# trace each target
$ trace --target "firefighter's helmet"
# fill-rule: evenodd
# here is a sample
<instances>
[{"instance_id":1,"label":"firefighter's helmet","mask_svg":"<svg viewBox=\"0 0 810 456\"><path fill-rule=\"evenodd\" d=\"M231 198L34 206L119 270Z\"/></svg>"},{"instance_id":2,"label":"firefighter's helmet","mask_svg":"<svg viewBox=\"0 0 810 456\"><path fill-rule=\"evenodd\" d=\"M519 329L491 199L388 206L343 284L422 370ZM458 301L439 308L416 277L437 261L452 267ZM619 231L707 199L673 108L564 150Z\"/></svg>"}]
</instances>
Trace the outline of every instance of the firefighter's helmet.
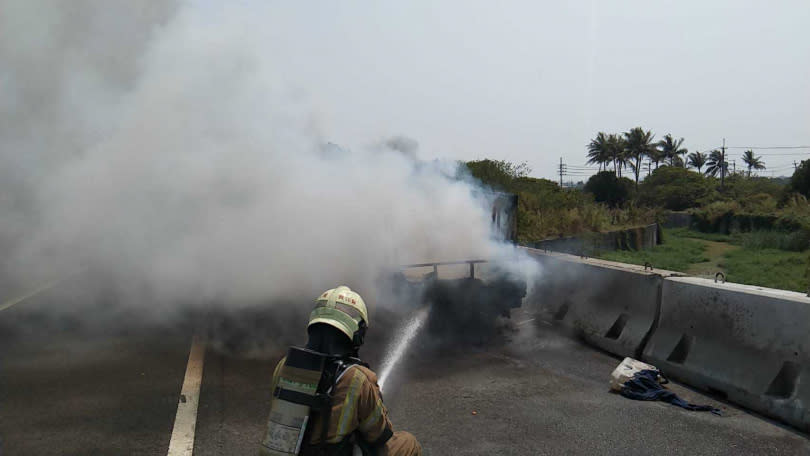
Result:
<instances>
[{"instance_id":1,"label":"firefighter's helmet","mask_svg":"<svg viewBox=\"0 0 810 456\"><path fill-rule=\"evenodd\" d=\"M339 286L322 293L316 300L316 306L311 313L308 326L318 323L323 323L333 326L348 336L356 346L362 345L366 329L368 325L368 315L366 306L361 296L346 286Z\"/></svg>"}]
</instances>

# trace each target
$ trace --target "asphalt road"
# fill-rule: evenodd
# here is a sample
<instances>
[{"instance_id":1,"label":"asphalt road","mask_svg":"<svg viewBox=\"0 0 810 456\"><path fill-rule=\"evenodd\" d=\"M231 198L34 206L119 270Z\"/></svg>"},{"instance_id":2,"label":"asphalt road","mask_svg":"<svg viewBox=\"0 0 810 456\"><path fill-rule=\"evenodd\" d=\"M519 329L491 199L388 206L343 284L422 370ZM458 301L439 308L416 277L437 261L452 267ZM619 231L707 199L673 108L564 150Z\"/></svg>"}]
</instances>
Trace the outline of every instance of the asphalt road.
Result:
<instances>
[{"instance_id":1,"label":"asphalt road","mask_svg":"<svg viewBox=\"0 0 810 456\"><path fill-rule=\"evenodd\" d=\"M438 349L430 343L417 343L392 375L384 393L396 428L414 432L428 455L559 455L662 455L810 454L810 441L802 434L676 384L670 388L694 403L710 403L724 410L722 418L705 412L690 412L664 403L632 401L608 392L608 378L619 359L579 343L521 309L513 313L514 329L486 348L460 347ZM37 298L0 312L0 455L166 455L193 333L212 327L197 320L194 324L146 322L132 314L97 305L79 309L69 317L48 318L57 302ZM254 455L263 433L269 405L269 379L286 343L274 343L271 329L264 344L250 346L213 340L206 352L194 448L194 455ZM378 367L388 341L380 332L370 335L366 358ZM258 319L255 312L245 317L254 327L274 318L271 314Z\"/></svg>"},{"instance_id":2,"label":"asphalt road","mask_svg":"<svg viewBox=\"0 0 810 456\"><path fill-rule=\"evenodd\" d=\"M188 355L191 329L176 326L108 324L113 320L140 321L131 315L93 306L79 309L87 320L75 315L54 317L53 306L59 304L42 299L35 299L0 312L0 455L87 455L166 454Z\"/></svg>"}]
</instances>

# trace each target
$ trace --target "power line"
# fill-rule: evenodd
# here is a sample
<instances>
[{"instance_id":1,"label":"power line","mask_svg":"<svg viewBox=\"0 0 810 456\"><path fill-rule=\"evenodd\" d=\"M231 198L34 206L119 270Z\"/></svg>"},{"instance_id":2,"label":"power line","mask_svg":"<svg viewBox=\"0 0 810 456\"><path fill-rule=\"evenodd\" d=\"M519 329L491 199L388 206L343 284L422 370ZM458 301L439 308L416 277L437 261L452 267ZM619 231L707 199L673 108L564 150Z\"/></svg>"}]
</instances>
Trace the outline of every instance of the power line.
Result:
<instances>
[{"instance_id":1,"label":"power line","mask_svg":"<svg viewBox=\"0 0 810 456\"><path fill-rule=\"evenodd\" d=\"M755 155L760 156L810 156L810 151L806 152L792 153L763 153L759 152Z\"/></svg>"},{"instance_id":2,"label":"power line","mask_svg":"<svg viewBox=\"0 0 810 456\"><path fill-rule=\"evenodd\" d=\"M775 160L779 160L780 154L771 155L759 154L754 155L757 157L769 157L774 159ZM726 154L726 157L734 157L741 158L745 155L730 154ZM795 156L800 154L784 154L787 155L791 155ZM787 160L793 160L792 158L788 158Z\"/></svg>"},{"instance_id":3,"label":"power line","mask_svg":"<svg viewBox=\"0 0 810 456\"><path fill-rule=\"evenodd\" d=\"M772 152L774 153L762 152L758 153L758 155L767 156L779 156L802 155L806 155L810 154L810 146L783 146L761 147L728 146L726 146L726 149L734 149L757 150L774 150L785 149L790 150L809 149L808 152ZM721 149L723 146L719 147L703 149L705 154L711 153L712 151ZM697 148L695 151L699 151Z\"/></svg>"},{"instance_id":4,"label":"power line","mask_svg":"<svg viewBox=\"0 0 810 456\"><path fill-rule=\"evenodd\" d=\"M715 150L720 150L721 146L717 146L715 147L711 147L707 148L694 149L693 152L700 152L701 150L702 149L703 152L700 153L709 154Z\"/></svg>"},{"instance_id":5,"label":"power line","mask_svg":"<svg viewBox=\"0 0 810 456\"><path fill-rule=\"evenodd\" d=\"M725 154L726 147L725 142L725 138L723 138L723 144L721 150L720 170L721 176L721 185L720 183L721 192L724 187L724 182L725 172L727 165Z\"/></svg>"},{"instance_id":6,"label":"power line","mask_svg":"<svg viewBox=\"0 0 810 456\"><path fill-rule=\"evenodd\" d=\"M774 167L767 167L766 169L770 171L785 171L794 170L798 167L792 164L788 164L790 165L786 165Z\"/></svg>"},{"instance_id":7,"label":"power line","mask_svg":"<svg viewBox=\"0 0 810 456\"><path fill-rule=\"evenodd\" d=\"M732 149L762 149L762 150L767 149L810 149L810 146L727 146L727 148Z\"/></svg>"}]
</instances>

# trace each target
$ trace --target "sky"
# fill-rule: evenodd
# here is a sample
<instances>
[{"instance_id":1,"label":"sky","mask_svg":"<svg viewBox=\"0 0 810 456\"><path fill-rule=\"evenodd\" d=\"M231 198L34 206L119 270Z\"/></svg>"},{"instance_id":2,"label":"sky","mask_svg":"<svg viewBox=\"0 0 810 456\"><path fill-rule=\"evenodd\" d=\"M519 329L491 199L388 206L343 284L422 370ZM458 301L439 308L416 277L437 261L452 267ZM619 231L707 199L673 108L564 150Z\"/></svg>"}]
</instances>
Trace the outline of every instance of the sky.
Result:
<instances>
[{"instance_id":1,"label":"sky","mask_svg":"<svg viewBox=\"0 0 810 456\"><path fill-rule=\"evenodd\" d=\"M560 158L569 166L572 180L581 180L594 171L584 170L586 145L600 131L621 132L637 126L652 130L656 140L668 134L685 138L684 147L704 152L720 146L724 137L729 148L729 160L741 165L742 146L810 146L810 1L598 1L544 2L425 1L402 2L272 2L257 10L266 26L266 51L282 80L313 106L320 131L334 142L348 148L361 148L392 135L403 135L419 142L418 157L466 160L489 158L528 163L534 176L556 179ZM769 170L764 174L790 175L793 161L810 157L810 149L780 150L757 150ZM217 3L205 2L211 9L211 21L217 21Z\"/></svg>"},{"instance_id":2,"label":"sky","mask_svg":"<svg viewBox=\"0 0 810 456\"><path fill-rule=\"evenodd\" d=\"M537 263L503 239L503 233L492 222L494 196L460 174L454 160L415 160L413 140L390 135L370 120L397 111L380 106L350 103L339 96L350 87L331 77L323 41L302 42L295 37L324 28L304 20L296 26L275 5L262 3L102 0L0 0L0 252L0 290L26 290L78 271L119 299L103 299L172 313L178 304L213 302L294 304L309 299L340 283L361 291L368 301L397 302L387 278L403 264L475 258L509 259L499 271L527 278L538 271ZM330 123L345 108L347 123ZM367 84L397 85L373 77ZM341 78L362 83L350 76L351 64ZM326 19L340 12L317 10ZM360 59L342 50L343 58ZM326 147L330 141L344 147Z\"/></svg>"},{"instance_id":3,"label":"sky","mask_svg":"<svg viewBox=\"0 0 810 456\"><path fill-rule=\"evenodd\" d=\"M81 264L92 265L100 283L115 283L127 303L203 302L229 295L243 299L317 295L325 284L350 283L383 296L379 273L402 264L517 255L491 231L491 199L470 180L456 179L456 161L488 158L529 164L533 176L556 179L560 159L569 167L565 181L586 180L594 168L585 167L587 143L600 131L619 133L641 125L660 138L670 132L691 150L708 151L727 140L730 162L738 162L744 146L810 146L810 2L475 2L426 1L328 2L173 0L134 2L127 0L0 0L0 252L0 287L38 282ZM809 149L758 149L770 173L789 175L793 160L810 156ZM538 270L518 263L513 273L528 277Z\"/></svg>"}]
</instances>

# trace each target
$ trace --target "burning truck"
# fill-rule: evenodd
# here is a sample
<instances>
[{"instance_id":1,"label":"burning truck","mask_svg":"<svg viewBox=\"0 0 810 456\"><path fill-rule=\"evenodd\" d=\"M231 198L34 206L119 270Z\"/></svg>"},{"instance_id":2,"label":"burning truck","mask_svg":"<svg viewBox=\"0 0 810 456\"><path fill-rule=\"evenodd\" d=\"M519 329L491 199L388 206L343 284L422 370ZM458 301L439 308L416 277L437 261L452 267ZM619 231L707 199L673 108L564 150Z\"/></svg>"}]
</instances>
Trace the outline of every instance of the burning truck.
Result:
<instances>
[{"instance_id":1,"label":"burning truck","mask_svg":"<svg viewBox=\"0 0 810 456\"><path fill-rule=\"evenodd\" d=\"M493 263L483 260L460 261L418 264L404 266L402 271L392 276L392 288L394 293L400 300L416 307L431 307L426 327L428 333L439 337L476 344L482 344L492 339L498 332L499 321L509 318L511 309L520 307L526 294L527 286L524 280L513 277ZM451 271L440 279L439 267L445 267ZM469 271L465 276L459 277L458 265ZM430 272L419 274L425 268L433 268Z\"/></svg>"},{"instance_id":2,"label":"burning truck","mask_svg":"<svg viewBox=\"0 0 810 456\"><path fill-rule=\"evenodd\" d=\"M401 270L391 276L391 289L396 297L407 305L419 307L429 306L431 310L427 325L428 332L441 337L449 336L453 339L471 343L483 343L491 339L497 332L499 320L509 318L511 309L520 307L526 294L527 286L525 280L516 278L495 263L484 260L456 261L404 265ZM516 242L518 196L513 194L488 192L484 195L489 200L491 208L491 231L495 241L512 243ZM442 277L438 270L442 267Z\"/></svg>"}]
</instances>

